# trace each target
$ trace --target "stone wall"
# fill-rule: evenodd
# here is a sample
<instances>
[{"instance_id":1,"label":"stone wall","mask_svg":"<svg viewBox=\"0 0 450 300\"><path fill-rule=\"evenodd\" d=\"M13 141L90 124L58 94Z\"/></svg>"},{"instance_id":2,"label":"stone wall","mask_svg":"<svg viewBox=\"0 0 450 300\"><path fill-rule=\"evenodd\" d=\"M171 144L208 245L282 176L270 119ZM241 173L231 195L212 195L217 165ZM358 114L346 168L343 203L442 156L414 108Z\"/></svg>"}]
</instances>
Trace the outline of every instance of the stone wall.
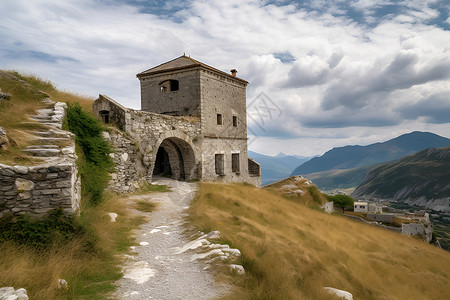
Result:
<instances>
[{"instance_id":1,"label":"stone wall","mask_svg":"<svg viewBox=\"0 0 450 300\"><path fill-rule=\"evenodd\" d=\"M103 132L104 139L110 142L115 152L110 154L113 159L115 166L115 172L111 174L111 178L108 189L118 193L134 192L140 186L141 180L139 179L146 175L145 174L139 173L137 164L135 163L139 161L137 148L133 140L132 140L123 133L114 128L110 128L109 132Z\"/></svg>"},{"instance_id":2,"label":"stone wall","mask_svg":"<svg viewBox=\"0 0 450 300\"><path fill-rule=\"evenodd\" d=\"M49 165L28 167L22 166L11 166L0 164L0 217L6 213L23 214L28 213L33 216L40 217L47 215L50 210L57 208L62 208L67 214L72 214L79 210L81 189L79 177L77 175L77 168L75 163L67 163L63 164Z\"/></svg>"},{"instance_id":3,"label":"stone wall","mask_svg":"<svg viewBox=\"0 0 450 300\"><path fill-rule=\"evenodd\" d=\"M141 110L151 112L162 114L181 116L181 115L198 116L200 115L200 82L198 70L181 70L173 72L169 74L165 73L140 77L139 77L141 88ZM161 86L160 84L168 80L177 80L179 89L175 91L170 91L170 88L163 92L161 92Z\"/></svg>"},{"instance_id":4,"label":"stone wall","mask_svg":"<svg viewBox=\"0 0 450 300\"><path fill-rule=\"evenodd\" d=\"M391 223L395 215L389 214L368 214L366 215L367 219L374 221L387 223Z\"/></svg>"},{"instance_id":5,"label":"stone wall","mask_svg":"<svg viewBox=\"0 0 450 300\"><path fill-rule=\"evenodd\" d=\"M126 123L127 131L133 139L137 143L143 167L146 171L146 180L151 181L154 165L159 147L164 145L164 141L170 141L170 145L176 145L177 151L181 151L184 160L186 180L195 179L199 179L199 174L201 174L201 167L200 162L201 156L200 148L202 142L200 136L201 131L199 119L194 117L179 117L169 116L148 112L130 110L127 112ZM166 151L173 152L167 147ZM182 179L175 176L174 179Z\"/></svg>"},{"instance_id":6,"label":"stone wall","mask_svg":"<svg viewBox=\"0 0 450 300\"><path fill-rule=\"evenodd\" d=\"M433 232L431 224L415 223L411 223L409 224L402 224L402 234L409 235L419 235L423 237L427 242L431 242L432 238L432 232Z\"/></svg>"},{"instance_id":7,"label":"stone wall","mask_svg":"<svg viewBox=\"0 0 450 300\"><path fill-rule=\"evenodd\" d=\"M28 116L37 123L41 123L47 129L40 131L29 131L30 136L34 137L38 144L28 146L24 151L46 162L35 166L11 166L0 163L0 217L6 213L21 214L29 214L36 217L46 216L50 210L61 208L68 214L79 212L81 195L81 184L76 163L74 135L67 131L61 130L63 120L67 106L65 103L55 102L45 98L42 102L44 108L37 110L37 115ZM55 145L55 141L64 142L60 145Z\"/></svg>"}]
</instances>

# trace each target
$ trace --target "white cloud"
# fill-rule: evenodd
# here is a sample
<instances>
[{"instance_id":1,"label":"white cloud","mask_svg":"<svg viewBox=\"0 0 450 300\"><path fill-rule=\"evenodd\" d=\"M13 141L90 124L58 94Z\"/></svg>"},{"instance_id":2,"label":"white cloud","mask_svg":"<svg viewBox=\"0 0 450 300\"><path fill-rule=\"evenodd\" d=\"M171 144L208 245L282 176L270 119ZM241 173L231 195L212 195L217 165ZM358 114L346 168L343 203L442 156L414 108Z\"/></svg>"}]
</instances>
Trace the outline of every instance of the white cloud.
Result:
<instances>
[{"instance_id":1,"label":"white cloud","mask_svg":"<svg viewBox=\"0 0 450 300\"><path fill-rule=\"evenodd\" d=\"M164 4L166 10L177 9L175 15L158 16L155 11L117 2L86 0L37 0L31 1L18 0L0 2L0 10L9 12L0 19L0 67L34 73L57 83L60 87L90 95L104 93L130 107L139 108L139 86L134 74L186 53L203 62L223 70L238 69L239 76L249 81L248 94L249 102L263 90L283 111L283 117L266 124L260 140L287 138L278 145L300 145L304 136L309 136L308 145L318 151L327 145L364 142L397 133L428 128L442 130L448 123L432 124L446 119L429 110L423 114L408 107L411 102L416 109L421 109L429 98L437 105L443 101L450 90L448 75L450 46L444 42L450 40L450 32L429 23L439 13L431 7L433 1L404 1L397 12L379 17L376 9L388 7L396 2L368 0L352 2L355 9L371 20L370 24L356 23L345 11L346 1L338 1L330 6L328 1L313 1L308 9L298 8L294 5L267 5L261 1L243 1L202 0L185 3L170 1ZM289 59L282 61L277 58L281 54L290 54ZM329 138L330 132L340 138Z\"/></svg>"}]
</instances>

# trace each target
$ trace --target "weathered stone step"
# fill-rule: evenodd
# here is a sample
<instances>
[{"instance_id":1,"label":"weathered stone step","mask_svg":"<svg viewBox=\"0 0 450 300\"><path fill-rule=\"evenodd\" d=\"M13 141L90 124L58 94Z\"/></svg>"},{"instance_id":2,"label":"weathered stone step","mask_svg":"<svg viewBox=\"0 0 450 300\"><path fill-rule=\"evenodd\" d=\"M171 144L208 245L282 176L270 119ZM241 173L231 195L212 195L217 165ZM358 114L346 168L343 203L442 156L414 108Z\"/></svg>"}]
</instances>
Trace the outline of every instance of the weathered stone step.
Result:
<instances>
[{"instance_id":1,"label":"weathered stone step","mask_svg":"<svg viewBox=\"0 0 450 300\"><path fill-rule=\"evenodd\" d=\"M32 145L27 147L27 149L56 149L60 148L56 145L52 145L49 144L45 145Z\"/></svg>"},{"instance_id":2,"label":"weathered stone step","mask_svg":"<svg viewBox=\"0 0 450 300\"><path fill-rule=\"evenodd\" d=\"M33 149L26 149L22 151L30 153L32 156L45 157L50 157L59 156L60 154L60 150L58 149L37 149L31 148Z\"/></svg>"},{"instance_id":3,"label":"weathered stone step","mask_svg":"<svg viewBox=\"0 0 450 300\"><path fill-rule=\"evenodd\" d=\"M38 136L42 137L53 138L65 138L70 139L73 134L69 132L65 131L49 130L48 131L44 131L30 132L31 133Z\"/></svg>"},{"instance_id":4,"label":"weathered stone step","mask_svg":"<svg viewBox=\"0 0 450 300\"><path fill-rule=\"evenodd\" d=\"M34 116L31 116L32 119L39 122L44 123L58 123L61 121L53 119L50 117L42 118L38 118Z\"/></svg>"},{"instance_id":5,"label":"weathered stone step","mask_svg":"<svg viewBox=\"0 0 450 300\"><path fill-rule=\"evenodd\" d=\"M54 143L65 141L70 141L70 138L68 137L42 137L40 136L35 139L39 142L43 142L51 144Z\"/></svg>"}]
</instances>

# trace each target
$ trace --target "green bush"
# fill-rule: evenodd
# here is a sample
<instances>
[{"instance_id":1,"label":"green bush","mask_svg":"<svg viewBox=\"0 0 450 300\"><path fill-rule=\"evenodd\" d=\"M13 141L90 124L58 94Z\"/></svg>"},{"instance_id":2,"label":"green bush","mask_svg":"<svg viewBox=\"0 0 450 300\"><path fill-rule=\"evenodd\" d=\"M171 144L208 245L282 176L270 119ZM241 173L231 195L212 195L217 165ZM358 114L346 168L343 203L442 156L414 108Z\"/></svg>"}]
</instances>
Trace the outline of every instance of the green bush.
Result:
<instances>
[{"instance_id":1,"label":"green bush","mask_svg":"<svg viewBox=\"0 0 450 300\"><path fill-rule=\"evenodd\" d=\"M64 128L74 133L76 137L77 151L79 158L77 162L81 179L82 195L87 198L90 204L95 205L99 203L103 200L103 190L107 187L109 179L109 174L112 170L114 163L109 155L112 151L112 148L103 138L101 134L104 130L103 125L91 114L82 109L79 103L68 103L67 115L64 124Z\"/></svg>"},{"instance_id":2,"label":"green bush","mask_svg":"<svg viewBox=\"0 0 450 300\"><path fill-rule=\"evenodd\" d=\"M48 217L42 218L33 218L28 215L23 215L16 217L11 214L7 215L0 219L0 243L9 240L15 241L20 244L26 244L38 249L44 249L55 243L63 243L78 235L84 234L85 232L81 225L76 222L73 216L66 216L62 209L56 209L50 213Z\"/></svg>"}]
</instances>

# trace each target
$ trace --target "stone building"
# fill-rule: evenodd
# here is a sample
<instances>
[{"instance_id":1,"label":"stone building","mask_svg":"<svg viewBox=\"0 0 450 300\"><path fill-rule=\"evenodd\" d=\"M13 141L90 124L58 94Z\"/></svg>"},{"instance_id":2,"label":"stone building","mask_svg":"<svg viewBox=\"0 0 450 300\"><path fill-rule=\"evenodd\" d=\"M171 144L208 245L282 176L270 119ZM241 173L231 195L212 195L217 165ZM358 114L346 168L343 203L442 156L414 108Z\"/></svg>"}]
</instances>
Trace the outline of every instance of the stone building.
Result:
<instances>
[{"instance_id":1,"label":"stone building","mask_svg":"<svg viewBox=\"0 0 450 300\"><path fill-rule=\"evenodd\" d=\"M248 156L246 110L246 87L248 82L236 76L237 71L233 69L230 74L224 72L183 55L175 59L137 74L141 88L141 111L125 108L107 96L101 95L94 103L94 111L106 123L115 123L122 131L112 130L108 135L116 150L114 157L117 165L112 184L113 188L118 191L133 189L141 178L151 181L154 174L163 174L179 180L190 180L197 179L206 181L245 182L261 186L260 166Z\"/></svg>"}]
</instances>

